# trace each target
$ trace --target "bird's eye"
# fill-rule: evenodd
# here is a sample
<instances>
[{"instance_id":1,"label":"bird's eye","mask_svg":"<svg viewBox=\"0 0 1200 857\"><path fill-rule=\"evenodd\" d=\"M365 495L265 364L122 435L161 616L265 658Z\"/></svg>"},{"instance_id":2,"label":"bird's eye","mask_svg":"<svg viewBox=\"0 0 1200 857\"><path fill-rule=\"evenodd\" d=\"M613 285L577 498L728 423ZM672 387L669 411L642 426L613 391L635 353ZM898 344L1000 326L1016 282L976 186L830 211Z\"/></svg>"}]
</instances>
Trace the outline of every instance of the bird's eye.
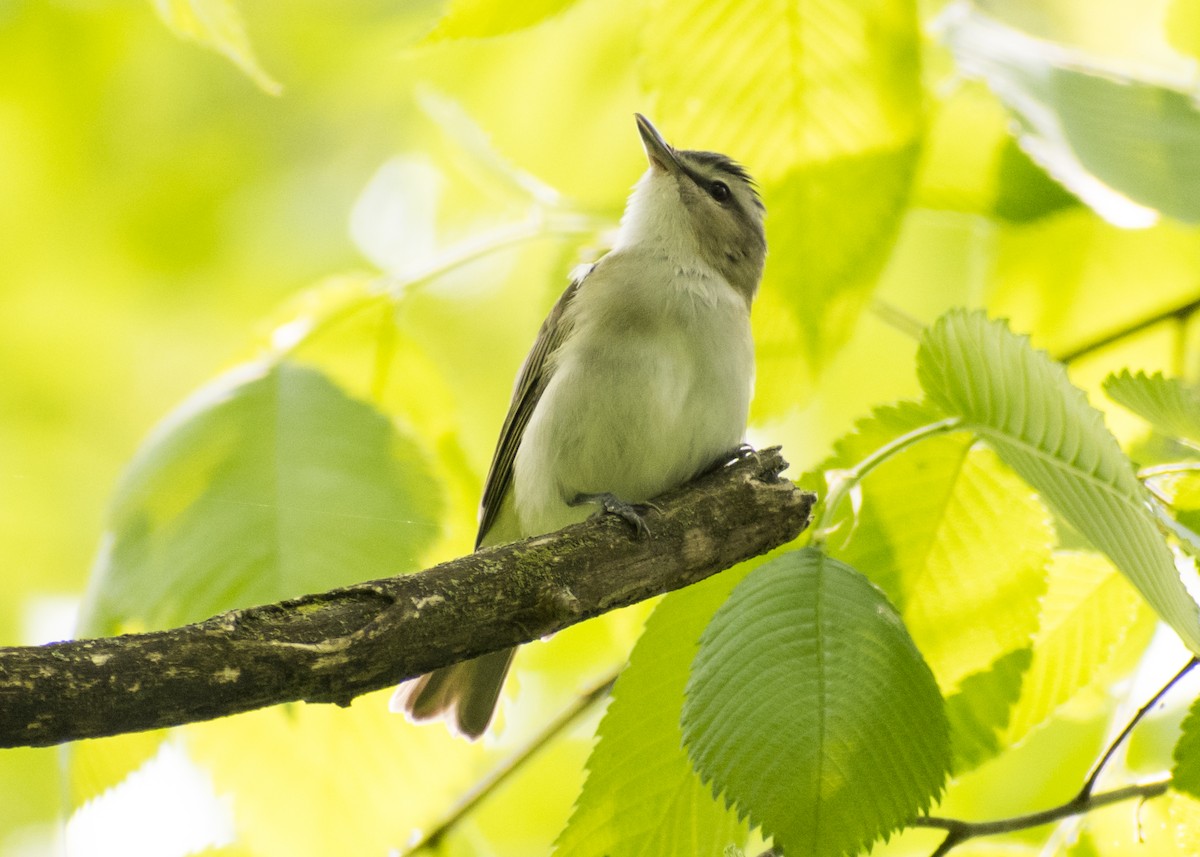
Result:
<instances>
[{"instance_id":1,"label":"bird's eye","mask_svg":"<svg viewBox=\"0 0 1200 857\"><path fill-rule=\"evenodd\" d=\"M731 191L728 185L720 181L714 181L709 188L710 195L719 203L723 203L729 200L731 196Z\"/></svg>"}]
</instances>

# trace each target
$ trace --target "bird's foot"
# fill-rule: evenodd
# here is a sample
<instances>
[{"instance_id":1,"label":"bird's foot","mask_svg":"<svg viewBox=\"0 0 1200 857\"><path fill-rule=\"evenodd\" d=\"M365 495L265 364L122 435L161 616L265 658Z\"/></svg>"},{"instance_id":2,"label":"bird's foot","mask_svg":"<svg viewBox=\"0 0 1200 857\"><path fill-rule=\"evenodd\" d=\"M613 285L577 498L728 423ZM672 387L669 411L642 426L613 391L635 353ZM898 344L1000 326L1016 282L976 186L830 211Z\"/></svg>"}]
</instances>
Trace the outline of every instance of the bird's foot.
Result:
<instances>
[{"instance_id":1,"label":"bird's foot","mask_svg":"<svg viewBox=\"0 0 1200 857\"><path fill-rule=\"evenodd\" d=\"M747 458L757 458L758 453L750 444L742 443L737 446L725 452L716 458L708 467L701 471L699 475L707 475L719 471L725 467Z\"/></svg>"},{"instance_id":2,"label":"bird's foot","mask_svg":"<svg viewBox=\"0 0 1200 857\"><path fill-rule=\"evenodd\" d=\"M614 514L633 527L636 537L640 539L650 536L650 531L643 517L648 510L661 511L658 506L650 502L636 503L630 503L623 500L610 493L580 493L568 505L577 506L592 503L601 505L601 509L597 514Z\"/></svg>"}]
</instances>

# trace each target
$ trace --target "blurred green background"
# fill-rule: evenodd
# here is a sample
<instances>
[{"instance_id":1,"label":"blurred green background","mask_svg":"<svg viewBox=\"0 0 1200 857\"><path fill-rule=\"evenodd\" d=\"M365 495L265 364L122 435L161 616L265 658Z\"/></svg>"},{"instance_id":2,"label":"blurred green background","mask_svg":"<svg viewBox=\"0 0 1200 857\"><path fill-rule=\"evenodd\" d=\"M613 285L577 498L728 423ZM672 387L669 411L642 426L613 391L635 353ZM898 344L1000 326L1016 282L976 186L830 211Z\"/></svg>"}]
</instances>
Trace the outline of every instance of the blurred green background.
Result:
<instances>
[{"instance_id":1,"label":"blurred green background","mask_svg":"<svg viewBox=\"0 0 1200 857\"><path fill-rule=\"evenodd\" d=\"M437 3L261 4L260 48L275 72L288 78L287 97L270 97L217 53L181 42L147 3L23 2L0 3L0 459L0 536L7 558L0 582L0 639L9 644L36 641L45 633L70 633L54 609L60 596L79 597L99 541L105 506L121 470L151 426L193 389L245 351L255 326L286 297L325 274L361 263L347 231L347 213L364 183L404 136L406 91L382 69L395 68L397 51L429 22ZM0 851L9 854L24 824L51 821L59 811L54 751L8 751L0 760ZM49 629L33 621L49 610Z\"/></svg>"},{"instance_id":2,"label":"blurred green background","mask_svg":"<svg viewBox=\"0 0 1200 857\"><path fill-rule=\"evenodd\" d=\"M913 329L954 305L984 306L1070 364L1075 382L1094 392L1104 374L1123 365L1195 376L1195 321L1183 308L1200 297L1200 144L1194 103L1200 15L1193 0L947 3L876 0L865 4L551 0L515 7L485 0L333 3L0 1L0 541L9 562L0 582L0 644L34 643L66 635L112 520L107 510L122 472L151 428L197 388L244 360L290 354L325 371L352 396L388 414L436 485L441 514L419 553L430 562L470 549L476 499L518 362L571 267L600 253L644 164L631 114L644 111L675 144L725 151L748 164L768 202L771 257L755 316L760 371L750 440L784 445L797 477L873 406L916 395ZM576 694L623 662L647 612L639 607L524 650L502 739L472 748L389 715L378 693L345 711L292 705L173 732L84 743L74 749L0 752L0 857L49 853L64 844L60 820L151 758L183 784L191 763L206 772L190 798L237 835L140 846L79 822L71 853L190 853L273 854L385 853L442 816L453 800ZM591 742L594 716L546 751L449 841L446 853L544 853L568 816ZM959 812L989 812L1070 787L1070 779L1029 784L1000 768L980 770L957 797ZM1095 694L1026 747L1016 766L1060 745L1084 766L1109 712ZM1124 440L1142 429L1116 409L1109 421ZM113 834L122 810L93 803ZM144 792L129 792L128 804L154 816ZM1144 645L1153 622L1143 617L1131 638ZM150 611L116 618L150 624Z\"/></svg>"}]
</instances>

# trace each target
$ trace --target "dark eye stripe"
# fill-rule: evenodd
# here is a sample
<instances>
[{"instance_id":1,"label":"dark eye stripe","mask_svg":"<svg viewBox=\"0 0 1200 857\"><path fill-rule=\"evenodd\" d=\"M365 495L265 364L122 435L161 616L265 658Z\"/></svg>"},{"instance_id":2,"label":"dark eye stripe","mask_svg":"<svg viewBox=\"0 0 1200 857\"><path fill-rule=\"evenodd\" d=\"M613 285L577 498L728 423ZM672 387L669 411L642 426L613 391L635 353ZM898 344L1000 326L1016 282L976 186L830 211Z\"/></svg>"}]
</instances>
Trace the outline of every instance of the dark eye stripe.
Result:
<instances>
[{"instance_id":1,"label":"dark eye stripe","mask_svg":"<svg viewBox=\"0 0 1200 857\"><path fill-rule=\"evenodd\" d=\"M681 168L697 186L711 195L712 179L699 171L694 164L688 164L689 160L708 166L718 174L727 176L734 181L741 181L750 191L750 203L761 211L764 207L758 192L750 176L740 165L723 155L700 151L684 150L677 152ZM744 207L731 190L729 199L740 209Z\"/></svg>"}]
</instances>

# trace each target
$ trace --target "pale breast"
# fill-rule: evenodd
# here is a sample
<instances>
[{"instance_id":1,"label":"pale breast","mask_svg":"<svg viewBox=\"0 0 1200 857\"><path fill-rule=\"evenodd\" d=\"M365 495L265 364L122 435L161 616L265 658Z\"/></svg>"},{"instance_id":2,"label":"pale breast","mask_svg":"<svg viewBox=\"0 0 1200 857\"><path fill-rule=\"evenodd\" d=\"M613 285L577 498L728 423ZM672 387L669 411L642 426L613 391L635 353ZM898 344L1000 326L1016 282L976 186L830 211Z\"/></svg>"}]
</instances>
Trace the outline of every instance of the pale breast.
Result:
<instances>
[{"instance_id":1,"label":"pale breast","mask_svg":"<svg viewBox=\"0 0 1200 857\"><path fill-rule=\"evenodd\" d=\"M611 493L628 502L645 501L691 478L741 441L745 427L753 375L753 358L748 311L743 299L721 279L707 272L649 271L644 263L636 268L636 277L618 263L605 271L606 277L585 283L573 306L572 335L555 356L552 377L525 431L514 465L514 499L523 530L529 534L551 531L593 513L594 507L572 508L567 503L579 493Z\"/></svg>"}]
</instances>

